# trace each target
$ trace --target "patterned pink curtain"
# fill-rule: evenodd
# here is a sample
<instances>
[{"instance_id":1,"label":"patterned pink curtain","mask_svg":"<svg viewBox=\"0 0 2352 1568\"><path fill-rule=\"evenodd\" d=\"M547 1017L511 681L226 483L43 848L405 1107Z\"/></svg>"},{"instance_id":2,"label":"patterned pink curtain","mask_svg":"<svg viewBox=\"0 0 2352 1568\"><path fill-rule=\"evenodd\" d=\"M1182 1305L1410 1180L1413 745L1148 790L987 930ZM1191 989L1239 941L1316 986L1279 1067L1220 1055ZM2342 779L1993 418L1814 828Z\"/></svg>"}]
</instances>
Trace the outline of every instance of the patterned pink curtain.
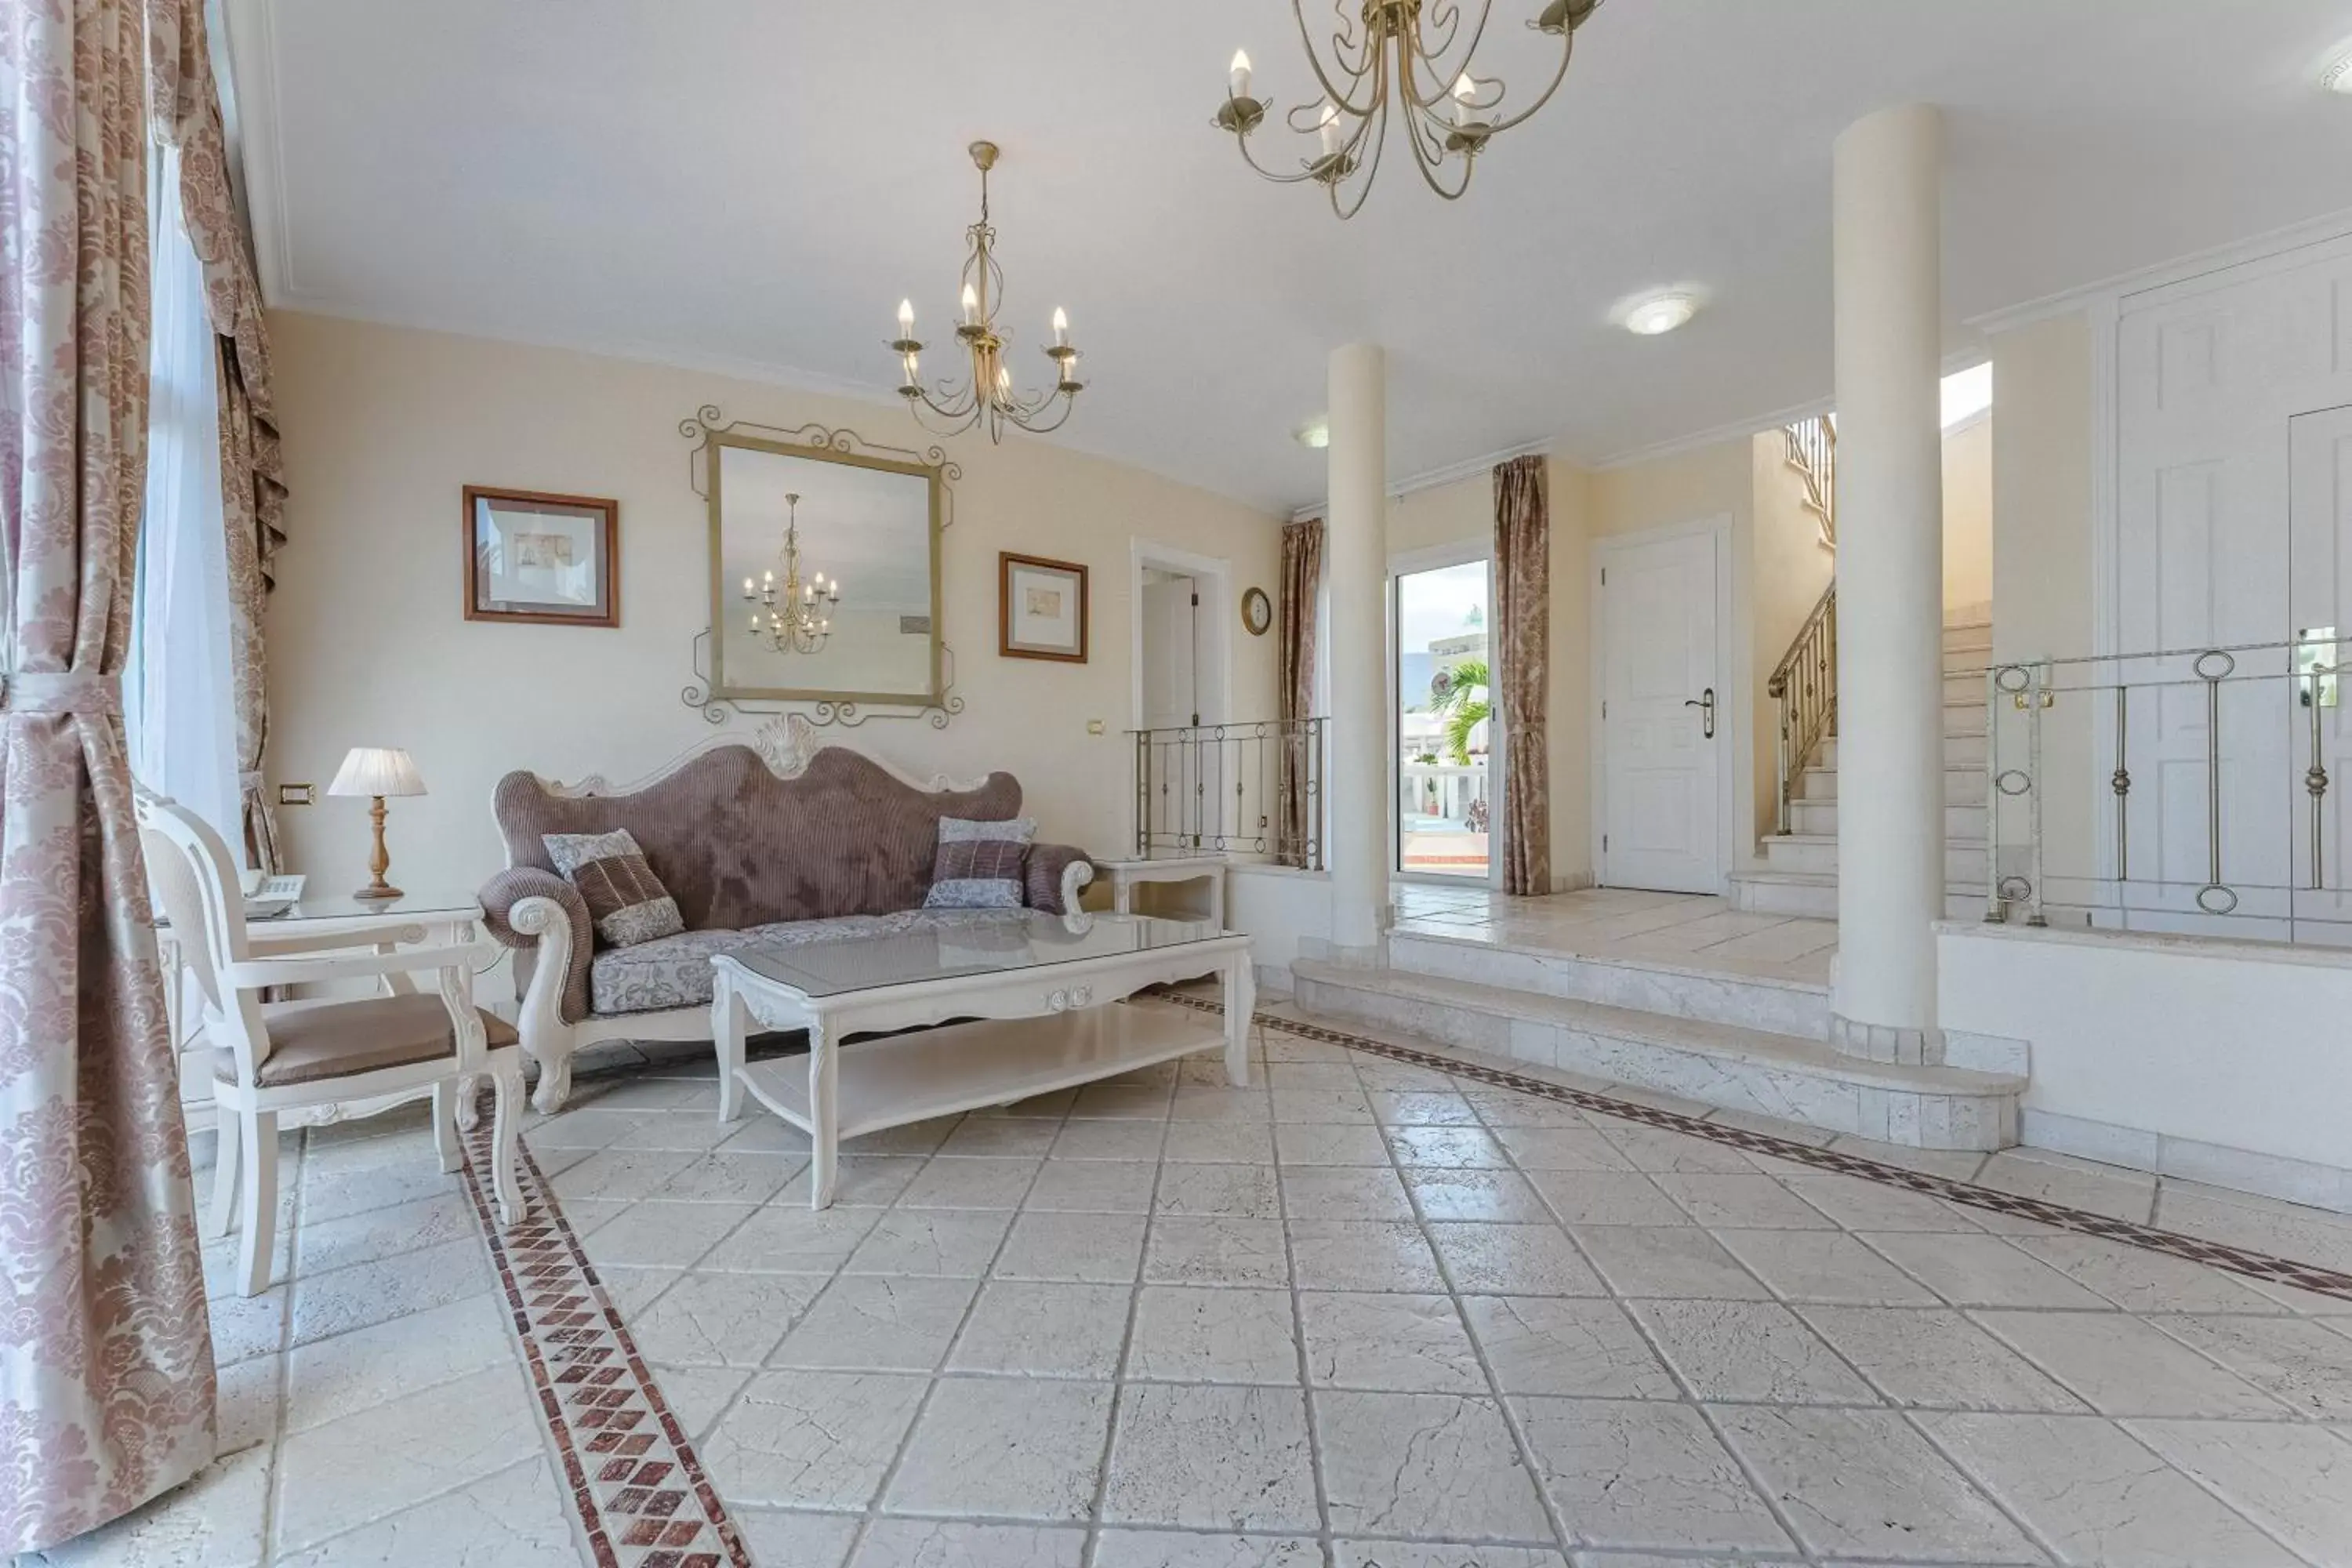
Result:
<instances>
[{"instance_id":1,"label":"patterned pink curtain","mask_svg":"<svg viewBox=\"0 0 2352 1568\"><path fill-rule=\"evenodd\" d=\"M203 0L149 0L149 116L156 142L178 149L183 218L193 247L205 270L208 316L215 331L220 458L230 595L229 629L245 846L250 865L268 872L283 869L275 821L264 788L263 760L268 740L267 664L262 626L267 595L274 582L274 554L285 542L283 465L275 413L262 300L247 231L234 204L221 109L205 40Z\"/></svg>"},{"instance_id":2,"label":"patterned pink curtain","mask_svg":"<svg viewBox=\"0 0 2352 1568\"><path fill-rule=\"evenodd\" d=\"M105 1522L189 1477L213 1458L215 1388L187 1150L135 828L121 704L147 432L149 303L143 16L138 0L43 0L0 5L0 1553L43 1548Z\"/></svg>"},{"instance_id":3,"label":"patterned pink curtain","mask_svg":"<svg viewBox=\"0 0 2352 1568\"><path fill-rule=\"evenodd\" d=\"M1278 644L1280 719L1283 722L1276 858L1279 864L1302 867L1319 864L1319 856L1310 853L1311 842L1319 837L1321 803L1321 760L1317 739L1303 724L1314 715L1318 599L1327 526L1321 519L1307 519L1286 523L1282 537Z\"/></svg>"},{"instance_id":4,"label":"patterned pink curtain","mask_svg":"<svg viewBox=\"0 0 2352 1568\"><path fill-rule=\"evenodd\" d=\"M1503 843L1506 892L1541 895L1551 891L1549 853L1548 681L1549 615L1548 478L1545 458L1525 455L1498 465L1494 471L1496 658L1492 668L1504 724L1506 760Z\"/></svg>"}]
</instances>

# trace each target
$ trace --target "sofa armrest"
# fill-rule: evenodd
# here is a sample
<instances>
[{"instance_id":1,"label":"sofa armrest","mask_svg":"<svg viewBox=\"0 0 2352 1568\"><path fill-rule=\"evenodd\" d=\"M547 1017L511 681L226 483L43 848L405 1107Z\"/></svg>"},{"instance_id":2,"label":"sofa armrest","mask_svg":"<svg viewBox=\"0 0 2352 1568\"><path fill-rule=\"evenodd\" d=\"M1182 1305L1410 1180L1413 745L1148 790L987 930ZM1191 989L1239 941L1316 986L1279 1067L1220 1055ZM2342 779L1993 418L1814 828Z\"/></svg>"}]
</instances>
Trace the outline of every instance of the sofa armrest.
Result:
<instances>
[{"instance_id":1,"label":"sofa armrest","mask_svg":"<svg viewBox=\"0 0 2352 1568\"><path fill-rule=\"evenodd\" d=\"M1028 907L1050 913L1064 914L1077 910L1079 891L1093 879L1094 867L1084 850L1066 846L1039 844L1031 846L1026 860L1024 898Z\"/></svg>"},{"instance_id":2,"label":"sofa armrest","mask_svg":"<svg viewBox=\"0 0 2352 1568\"><path fill-rule=\"evenodd\" d=\"M515 972L519 1001L545 987L552 989L557 1014L564 1023L576 1023L589 1015L589 967L593 952L593 927L585 901L570 881L547 870L529 867L502 869L485 883L478 895L487 931L502 945L516 951ZM544 963L549 970L543 981L540 972Z\"/></svg>"}]
</instances>

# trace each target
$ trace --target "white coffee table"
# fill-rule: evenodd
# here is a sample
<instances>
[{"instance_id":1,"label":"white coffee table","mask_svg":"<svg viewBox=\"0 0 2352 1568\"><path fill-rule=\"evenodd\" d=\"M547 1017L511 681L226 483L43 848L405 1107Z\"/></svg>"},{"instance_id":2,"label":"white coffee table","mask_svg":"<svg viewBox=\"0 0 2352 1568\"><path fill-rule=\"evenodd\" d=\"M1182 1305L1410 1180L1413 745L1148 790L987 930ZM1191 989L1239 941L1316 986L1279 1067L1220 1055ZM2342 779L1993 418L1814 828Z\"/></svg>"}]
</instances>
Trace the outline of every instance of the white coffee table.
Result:
<instances>
[{"instance_id":1,"label":"white coffee table","mask_svg":"<svg viewBox=\"0 0 2352 1568\"><path fill-rule=\"evenodd\" d=\"M1128 915L1052 915L1033 911L1003 922L720 954L714 958L713 1031L720 1069L720 1121L738 1119L743 1092L812 1137L811 1207L826 1208L835 1195L839 1141L923 1120L1014 1101L1223 1046L1229 1082L1247 1085L1249 1026L1255 994L1248 936L1208 924ZM1225 1011L1222 1020L1164 1002L1127 1000L1147 985L1220 975ZM754 1027L810 1032L809 1056L746 1064L745 1037ZM842 1046L849 1037L936 1026L915 1033Z\"/></svg>"}]
</instances>

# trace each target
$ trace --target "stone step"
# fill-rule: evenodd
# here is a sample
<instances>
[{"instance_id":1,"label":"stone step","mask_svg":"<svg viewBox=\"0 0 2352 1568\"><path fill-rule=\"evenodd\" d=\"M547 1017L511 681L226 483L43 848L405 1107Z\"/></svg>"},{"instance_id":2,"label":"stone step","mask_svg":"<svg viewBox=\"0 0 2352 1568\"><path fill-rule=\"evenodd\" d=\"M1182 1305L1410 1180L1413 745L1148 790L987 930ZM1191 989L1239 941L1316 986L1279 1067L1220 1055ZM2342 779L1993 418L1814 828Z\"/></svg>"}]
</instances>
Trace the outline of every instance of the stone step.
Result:
<instances>
[{"instance_id":1,"label":"stone step","mask_svg":"<svg viewBox=\"0 0 2352 1568\"><path fill-rule=\"evenodd\" d=\"M1973 768L1946 768L1945 773L1945 805L1982 806L1986 797L1987 779L1980 766ZM1832 768L1812 767L1801 773L1798 798L1810 801L1832 801L1838 796L1838 772Z\"/></svg>"},{"instance_id":2,"label":"stone step","mask_svg":"<svg viewBox=\"0 0 2352 1568\"><path fill-rule=\"evenodd\" d=\"M1925 1148L1992 1150L2014 1144L2021 1077L1949 1068L1908 1067L1842 1057L1818 1039L1397 971L1303 959L1293 964L1297 1005L1311 1016L1358 1020L1459 1047L1681 1096L1715 1106L1791 1121L1825 1131Z\"/></svg>"},{"instance_id":3,"label":"stone step","mask_svg":"<svg viewBox=\"0 0 2352 1568\"><path fill-rule=\"evenodd\" d=\"M1837 833L1838 802L1834 798L1821 800L1798 799L1790 802L1791 828L1795 833L1832 836ZM1948 838L1981 838L1987 826L1983 805L1948 805L1944 808L1945 832Z\"/></svg>"},{"instance_id":4,"label":"stone step","mask_svg":"<svg viewBox=\"0 0 2352 1568\"><path fill-rule=\"evenodd\" d=\"M1692 960L1581 956L1551 949L1513 948L1413 932L1393 932L1389 939L1389 965L1398 972L1720 1023L1736 1024L1810 1037L1826 1037L1829 1018L1829 987L1823 983L1725 973Z\"/></svg>"},{"instance_id":5,"label":"stone step","mask_svg":"<svg viewBox=\"0 0 2352 1568\"><path fill-rule=\"evenodd\" d=\"M1761 841L1768 867L1772 869L1835 875L1838 869L1838 840L1834 834L1797 833L1768 836ZM1945 873L1948 882L1981 886L1985 880L1986 847L1981 838L1946 841ZM1975 826L1982 830L1981 813Z\"/></svg>"},{"instance_id":6,"label":"stone step","mask_svg":"<svg viewBox=\"0 0 2352 1568\"><path fill-rule=\"evenodd\" d=\"M1946 732L1943 742L1943 753L1947 768L1980 768L1984 765L1987 743L1981 724L1959 732ZM1813 765L1832 770L1838 765L1840 737L1832 735L1820 742Z\"/></svg>"},{"instance_id":7,"label":"stone step","mask_svg":"<svg viewBox=\"0 0 2352 1568\"><path fill-rule=\"evenodd\" d=\"M1734 872L1729 879L1733 906L1741 911L1832 920L1837 916L1837 876L1833 873L1806 872L1766 868ZM1972 920L1981 917L1986 908L1986 889L1982 884L1952 882L1947 886L1946 919Z\"/></svg>"}]
</instances>

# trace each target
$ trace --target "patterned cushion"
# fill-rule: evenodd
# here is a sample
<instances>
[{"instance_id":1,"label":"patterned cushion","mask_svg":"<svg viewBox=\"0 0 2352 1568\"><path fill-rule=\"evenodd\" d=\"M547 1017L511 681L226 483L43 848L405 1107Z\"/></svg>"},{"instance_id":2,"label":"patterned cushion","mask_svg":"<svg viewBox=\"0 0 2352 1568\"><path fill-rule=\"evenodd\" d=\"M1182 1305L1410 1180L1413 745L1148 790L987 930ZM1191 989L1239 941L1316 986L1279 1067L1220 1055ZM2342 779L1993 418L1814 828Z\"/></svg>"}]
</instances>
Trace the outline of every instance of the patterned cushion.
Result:
<instances>
[{"instance_id":1,"label":"patterned cushion","mask_svg":"<svg viewBox=\"0 0 2352 1568\"><path fill-rule=\"evenodd\" d=\"M620 949L677 934L685 929L678 907L655 875L631 832L622 829L602 834L545 835L543 844L554 867L578 889L589 910L597 936L608 946Z\"/></svg>"},{"instance_id":2,"label":"patterned cushion","mask_svg":"<svg viewBox=\"0 0 2352 1568\"><path fill-rule=\"evenodd\" d=\"M923 906L928 909L1018 909L1024 905L1024 861L1036 827L1034 819L1021 818L1001 821L975 821L942 817L939 824L939 840L931 885Z\"/></svg>"},{"instance_id":3,"label":"patterned cushion","mask_svg":"<svg viewBox=\"0 0 2352 1568\"><path fill-rule=\"evenodd\" d=\"M782 922L740 930L692 931L625 949L602 949L591 963L589 983L593 1015L602 1016L709 1005L712 994L711 958L718 953L760 947L783 947L917 930L955 931L1006 923L1024 919L1023 911L940 910Z\"/></svg>"}]
</instances>

